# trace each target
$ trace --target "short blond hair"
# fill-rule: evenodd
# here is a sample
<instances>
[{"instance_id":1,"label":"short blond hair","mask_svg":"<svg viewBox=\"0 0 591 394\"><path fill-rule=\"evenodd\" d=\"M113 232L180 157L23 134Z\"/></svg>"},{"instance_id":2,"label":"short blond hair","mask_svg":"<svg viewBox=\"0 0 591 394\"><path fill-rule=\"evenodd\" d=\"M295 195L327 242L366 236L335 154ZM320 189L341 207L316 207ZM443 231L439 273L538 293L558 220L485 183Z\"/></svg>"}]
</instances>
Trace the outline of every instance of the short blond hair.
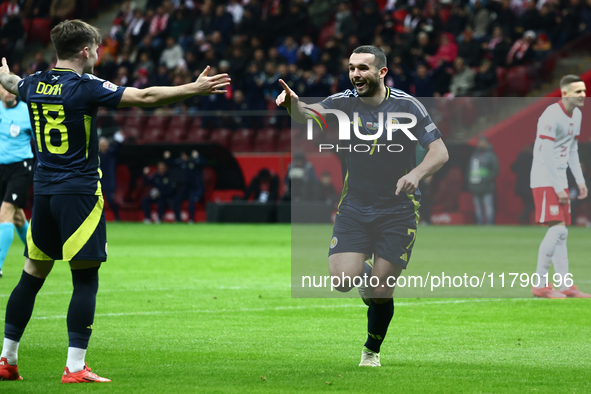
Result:
<instances>
[{"instance_id":1,"label":"short blond hair","mask_svg":"<svg viewBox=\"0 0 591 394\"><path fill-rule=\"evenodd\" d=\"M98 45L102 42L102 38L98 29L91 25L80 20L65 20L57 25L52 29L50 34L51 40L56 50L58 59L64 60L73 59L85 46L89 47L94 44Z\"/></svg>"}]
</instances>

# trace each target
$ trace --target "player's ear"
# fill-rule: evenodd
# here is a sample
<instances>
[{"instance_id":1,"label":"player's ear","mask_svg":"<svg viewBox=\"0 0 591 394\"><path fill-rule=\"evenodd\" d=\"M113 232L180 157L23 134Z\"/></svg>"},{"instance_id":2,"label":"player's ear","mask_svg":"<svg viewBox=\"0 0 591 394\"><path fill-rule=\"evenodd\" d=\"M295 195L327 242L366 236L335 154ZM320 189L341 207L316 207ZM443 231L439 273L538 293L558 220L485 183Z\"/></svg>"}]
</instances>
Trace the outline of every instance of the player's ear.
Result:
<instances>
[{"instance_id":1,"label":"player's ear","mask_svg":"<svg viewBox=\"0 0 591 394\"><path fill-rule=\"evenodd\" d=\"M82 55L84 59L88 59L90 55L90 48L87 46L85 46L82 50Z\"/></svg>"},{"instance_id":2,"label":"player's ear","mask_svg":"<svg viewBox=\"0 0 591 394\"><path fill-rule=\"evenodd\" d=\"M383 67L379 70L379 74L380 78L385 78L385 76L386 76L388 72L388 68L387 67Z\"/></svg>"}]
</instances>

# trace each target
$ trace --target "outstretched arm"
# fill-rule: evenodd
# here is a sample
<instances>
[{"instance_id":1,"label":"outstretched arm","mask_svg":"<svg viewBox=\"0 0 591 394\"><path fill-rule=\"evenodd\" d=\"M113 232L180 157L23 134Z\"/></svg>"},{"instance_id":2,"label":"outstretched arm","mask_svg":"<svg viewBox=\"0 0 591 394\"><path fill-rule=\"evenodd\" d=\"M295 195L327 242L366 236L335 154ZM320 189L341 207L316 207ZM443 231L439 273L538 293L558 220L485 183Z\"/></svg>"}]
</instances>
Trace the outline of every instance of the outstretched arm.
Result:
<instances>
[{"instance_id":1,"label":"outstretched arm","mask_svg":"<svg viewBox=\"0 0 591 394\"><path fill-rule=\"evenodd\" d=\"M118 108L129 107L146 107L167 105L197 95L202 95L221 94L226 93L225 87L229 85L231 80L227 74L220 74L210 77L206 76L210 68L208 65L195 82L190 83L178 86L156 86L143 89L131 88L126 88L123 93Z\"/></svg>"},{"instance_id":2,"label":"outstretched arm","mask_svg":"<svg viewBox=\"0 0 591 394\"><path fill-rule=\"evenodd\" d=\"M0 68L0 84L9 92L19 97L18 88L18 82L22 79L18 76L10 74L10 71L5 58L3 56L2 60L2 64Z\"/></svg>"},{"instance_id":3,"label":"outstretched arm","mask_svg":"<svg viewBox=\"0 0 591 394\"><path fill-rule=\"evenodd\" d=\"M276 99L277 106L282 106L286 108L291 116L297 123L304 124L309 117L308 112L304 107L307 107L321 112L324 108L320 104L307 105L299 100L299 98L295 92L281 79L278 80L284 90L280 93Z\"/></svg>"},{"instance_id":4,"label":"outstretched arm","mask_svg":"<svg viewBox=\"0 0 591 394\"><path fill-rule=\"evenodd\" d=\"M425 178L435 173L448 161L449 157L447 149L443 142L440 138L430 143L426 148L428 151L421 164L403 177L398 180L396 194L398 196L400 192L409 194L414 192L418 187L420 181Z\"/></svg>"}]
</instances>

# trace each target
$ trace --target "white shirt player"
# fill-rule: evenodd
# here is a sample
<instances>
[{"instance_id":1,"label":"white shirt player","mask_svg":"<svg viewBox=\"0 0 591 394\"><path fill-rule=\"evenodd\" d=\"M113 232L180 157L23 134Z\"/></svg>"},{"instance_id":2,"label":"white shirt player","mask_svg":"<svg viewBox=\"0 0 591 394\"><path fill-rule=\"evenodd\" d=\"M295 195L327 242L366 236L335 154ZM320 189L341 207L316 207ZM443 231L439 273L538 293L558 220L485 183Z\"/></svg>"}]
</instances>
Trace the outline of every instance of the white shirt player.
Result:
<instances>
[{"instance_id":1,"label":"white shirt player","mask_svg":"<svg viewBox=\"0 0 591 394\"><path fill-rule=\"evenodd\" d=\"M573 109L572 116L567 115L561 100L547 107L538 120L536 141L534 146L530 185L531 188L546 187L553 187L556 193L563 191L568 188L566 169L570 168L577 184L585 183L579 159L577 139L580 134L582 114L578 107Z\"/></svg>"}]
</instances>

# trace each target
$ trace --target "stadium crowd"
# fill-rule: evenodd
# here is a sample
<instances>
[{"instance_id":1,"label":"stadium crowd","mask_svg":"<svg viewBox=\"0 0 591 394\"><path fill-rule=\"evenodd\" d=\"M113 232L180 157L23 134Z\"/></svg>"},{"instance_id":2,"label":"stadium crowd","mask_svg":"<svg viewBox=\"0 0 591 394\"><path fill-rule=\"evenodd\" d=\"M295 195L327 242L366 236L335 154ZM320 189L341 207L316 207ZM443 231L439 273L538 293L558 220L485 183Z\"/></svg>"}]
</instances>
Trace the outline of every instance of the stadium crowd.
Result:
<instances>
[{"instance_id":1,"label":"stadium crowd","mask_svg":"<svg viewBox=\"0 0 591 394\"><path fill-rule=\"evenodd\" d=\"M144 10L125 0L101 46L97 75L123 86L179 85L194 79L206 65L213 66L211 73L228 72L233 78L233 90L224 96L186 100L175 107L180 110L254 110L275 109L272 98L279 92L278 78L283 78L300 96L323 97L350 87L347 59L354 47L370 43L381 48L388 55L389 72L385 83L419 97L477 95L491 95L497 83L497 69L527 65L529 78L540 78L544 70L542 64L554 50L581 34L591 31L591 0L483 0L458 1L446 0L361 0L346 2L335 0L260 0L240 1L148 0ZM60 1L10 0L0 6L2 55L10 57L14 44L25 32L22 18L51 18L53 22L77 14L75 8L56 14L54 4ZM50 65L38 56L34 64L23 67L15 64L12 69L23 76ZM249 127L253 125L240 124L236 127Z\"/></svg>"}]
</instances>

